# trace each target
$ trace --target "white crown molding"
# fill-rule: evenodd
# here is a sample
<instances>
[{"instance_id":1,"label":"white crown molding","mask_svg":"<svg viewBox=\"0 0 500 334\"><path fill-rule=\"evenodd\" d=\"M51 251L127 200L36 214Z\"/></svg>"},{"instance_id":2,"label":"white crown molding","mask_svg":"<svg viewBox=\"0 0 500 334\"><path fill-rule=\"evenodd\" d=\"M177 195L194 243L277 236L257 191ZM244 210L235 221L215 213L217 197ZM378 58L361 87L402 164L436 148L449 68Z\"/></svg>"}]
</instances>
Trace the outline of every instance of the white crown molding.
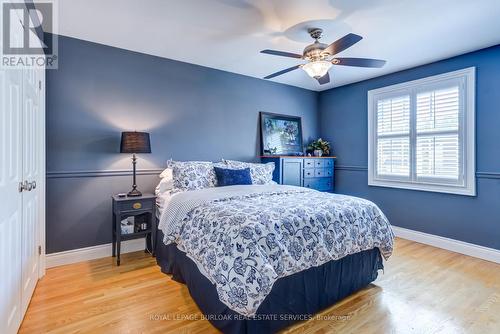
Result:
<instances>
[{"instance_id":1,"label":"white crown molding","mask_svg":"<svg viewBox=\"0 0 500 334\"><path fill-rule=\"evenodd\" d=\"M425 244L444 249L454 252L478 258L500 264L500 250L469 243L448 238L412 230L395 226L391 226L396 236L405 239Z\"/></svg>"},{"instance_id":2,"label":"white crown molding","mask_svg":"<svg viewBox=\"0 0 500 334\"><path fill-rule=\"evenodd\" d=\"M107 257L110 257L112 253L112 244L106 244L83 248L48 254L45 256L46 268L50 268L74 263L96 259ZM121 242L121 254L144 250L145 248L145 241L144 237L139 239L134 239Z\"/></svg>"}]
</instances>

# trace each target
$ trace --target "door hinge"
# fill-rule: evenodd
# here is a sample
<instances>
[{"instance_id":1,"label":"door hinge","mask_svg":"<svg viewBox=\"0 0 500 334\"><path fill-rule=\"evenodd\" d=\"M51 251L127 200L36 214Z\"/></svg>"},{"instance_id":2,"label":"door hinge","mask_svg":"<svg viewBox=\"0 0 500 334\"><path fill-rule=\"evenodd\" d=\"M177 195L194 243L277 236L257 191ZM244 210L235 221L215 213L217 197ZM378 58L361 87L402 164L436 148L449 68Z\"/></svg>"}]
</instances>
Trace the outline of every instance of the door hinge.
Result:
<instances>
[{"instance_id":1,"label":"door hinge","mask_svg":"<svg viewBox=\"0 0 500 334\"><path fill-rule=\"evenodd\" d=\"M42 83L40 79L39 81L39 90L43 89L42 88Z\"/></svg>"},{"instance_id":2,"label":"door hinge","mask_svg":"<svg viewBox=\"0 0 500 334\"><path fill-rule=\"evenodd\" d=\"M41 255L42 253L42 248L40 244L38 247L38 254Z\"/></svg>"}]
</instances>

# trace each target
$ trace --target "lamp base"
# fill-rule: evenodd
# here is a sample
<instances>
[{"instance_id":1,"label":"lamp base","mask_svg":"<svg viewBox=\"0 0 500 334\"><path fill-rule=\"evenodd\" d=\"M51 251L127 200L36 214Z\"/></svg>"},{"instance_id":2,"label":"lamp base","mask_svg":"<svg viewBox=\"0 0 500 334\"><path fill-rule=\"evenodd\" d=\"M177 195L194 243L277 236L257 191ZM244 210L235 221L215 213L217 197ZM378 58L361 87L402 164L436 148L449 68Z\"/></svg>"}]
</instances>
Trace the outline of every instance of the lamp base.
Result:
<instances>
[{"instance_id":1,"label":"lamp base","mask_svg":"<svg viewBox=\"0 0 500 334\"><path fill-rule=\"evenodd\" d=\"M138 197L142 196L142 193L138 190L135 188L133 189L129 192L127 193L127 197Z\"/></svg>"}]
</instances>

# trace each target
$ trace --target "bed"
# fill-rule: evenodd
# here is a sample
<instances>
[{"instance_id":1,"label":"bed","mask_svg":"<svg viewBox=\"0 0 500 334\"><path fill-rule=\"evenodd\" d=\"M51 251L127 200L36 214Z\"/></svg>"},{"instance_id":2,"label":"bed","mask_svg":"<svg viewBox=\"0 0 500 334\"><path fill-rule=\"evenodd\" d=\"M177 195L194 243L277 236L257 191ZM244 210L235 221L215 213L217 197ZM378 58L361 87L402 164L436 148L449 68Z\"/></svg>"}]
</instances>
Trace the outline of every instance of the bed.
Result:
<instances>
[{"instance_id":1,"label":"bed","mask_svg":"<svg viewBox=\"0 0 500 334\"><path fill-rule=\"evenodd\" d=\"M385 216L377 206L368 200L349 196L321 192L305 188L272 184L260 185L241 185L209 188L162 195L158 201L159 220L156 247L157 262L163 272L172 275L174 280L186 284L192 297L208 320L223 333L273 333L298 321L311 319L319 311L373 282L383 267L383 260L391 256L393 245L393 232Z\"/></svg>"}]
</instances>

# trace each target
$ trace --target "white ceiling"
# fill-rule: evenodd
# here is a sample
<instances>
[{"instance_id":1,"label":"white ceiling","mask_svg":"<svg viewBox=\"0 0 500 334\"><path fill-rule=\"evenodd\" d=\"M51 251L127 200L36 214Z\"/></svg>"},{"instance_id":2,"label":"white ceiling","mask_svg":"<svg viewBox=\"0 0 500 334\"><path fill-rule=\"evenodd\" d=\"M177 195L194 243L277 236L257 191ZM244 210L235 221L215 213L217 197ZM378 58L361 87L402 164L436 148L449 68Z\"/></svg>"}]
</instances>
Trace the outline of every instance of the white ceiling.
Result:
<instances>
[{"instance_id":1,"label":"white ceiling","mask_svg":"<svg viewBox=\"0 0 500 334\"><path fill-rule=\"evenodd\" d=\"M261 49L273 49L298 53L312 41L306 31L308 27L319 27L325 30L321 41L328 44L350 32L362 35L364 39L338 56L386 59L387 63L383 69L374 69L334 66L330 71L332 82L321 87L302 70L296 70L271 80L313 90L322 90L355 82L457 55L500 43L500 0L176 0L58 0L58 25L54 32L63 35L144 53L260 78L301 62L295 59L259 54Z\"/></svg>"}]
</instances>

